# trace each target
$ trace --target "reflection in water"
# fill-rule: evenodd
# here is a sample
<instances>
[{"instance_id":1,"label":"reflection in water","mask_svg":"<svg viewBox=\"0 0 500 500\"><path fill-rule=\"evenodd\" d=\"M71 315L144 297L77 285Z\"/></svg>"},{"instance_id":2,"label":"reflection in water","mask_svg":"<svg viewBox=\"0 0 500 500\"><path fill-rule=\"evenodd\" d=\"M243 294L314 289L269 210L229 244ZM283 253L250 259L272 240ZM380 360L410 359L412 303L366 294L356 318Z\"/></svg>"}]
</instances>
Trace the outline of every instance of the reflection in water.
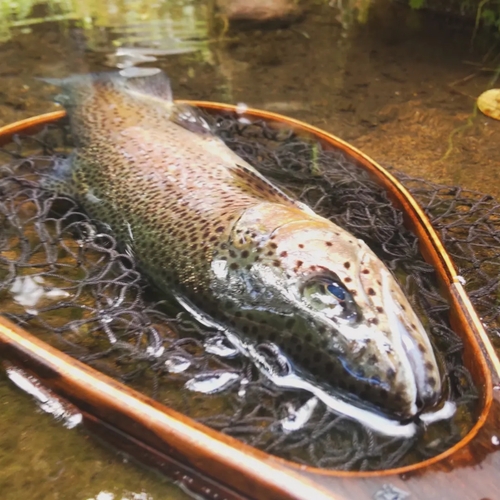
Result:
<instances>
[{"instance_id":1,"label":"reflection in water","mask_svg":"<svg viewBox=\"0 0 500 500\"><path fill-rule=\"evenodd\" d=\"M121 69L134 66L143 63L148 63L157 61L157 57L192 52L196 50L192 43L184 47L180 46L173 41L171 48L162 49L131 47L119 47L114 53L106 54L106 61L109 66L116 67Z\"/></svg>"},{"instance_id":2,"label":"reflection in water","mask_svg":"<svg viewBox=\"0 0 500 500\"><path fill-rule=\"evenodd\" d=\"M108 51L115 48L116 63L111 58L112 66L123 67L136 63L155 61L155 56L200 51L207 53L208 25L208 8L203 2L175 0L140 1L86 0L47 1L31 0L0 0L0 42L8 41L18 33L28 34L38 23L57 22L61 25L81 28L84 35L86 48L95 51Z\"/></svg>"},{"instance_id":3,"label":"reflection in water","mask_svg":"<svg viewBox=\"0 0 500 500\"><path fill-rule=\"evenodd\" d=\"M173 373L181 373L185 371L190 367L191 363L190 361L182 357L178 356L172 356L165 361L165 365L168 372Z\"/></svg>"},{"instance_id":4,"label":"reflection in water","mask_svg":"<svg viewBox=\"0 0 500 500\"><path fill-rule=\"evenodd\" d=\"M288 410L288 414L285 418L280 421L281 426L284 432L292 432L300 429L308 422L312 415L319 401L316 397L311 397L305 404L300 407L296 409L292 406L289 406Z\"/></svg>"},{"instance_id":5,"label":"reflection in water","mask_svg":"<svg viewBox=\"0 0 500 500\"><path fill-rule=\"evenodd\" d=\"M238 381L240 377L238 373L225 372L214 375L197 375L185 383L186 388L192 391L207 394L214 394L223 391Z\"/></svg>"},{"instance_id":6,"label":"reflection in water","mask_svg":"<svg viewBox=\"0 0 500 500\"><path fill-rule=\"evenodd\" d=\"M135 493L137 492L125 492L121 495L115 495L114 493L107 491L101 491L94 497L87 500L153 500L153 498L145 492Z\"/></svg>"},{"instance_id":7,"label":"reflection in water","mask_svg":"<svg viewBox=\"0 0 500 500\"><path fill-rule=\"evenodd\" d=\"M12 382L22 390L36 399L40 408L45 412L54 416L57 420L61 420L66 428L72 429L82 422L82 415L66 406L57 398L37 382L37 380L30 376L22 370L14 367L6 369L7 375Z\"/></svg>"},{"instance_id":8,"label":"reflection in water","mask_svg":"<svg viewBox=\"0 0 500 500\"><path fill-rule=\"evenodd\" d=\"M69 297L70 294L66 291L56 287L47 286L43 277L39 276L26 276L22 277L20 276L15 278L10 290L14 301L20 305L25 307L27 312L34 315L38 313L34 306L38 305L44 298L57 300L62 298Z\"/></svg>"}]
</instances>

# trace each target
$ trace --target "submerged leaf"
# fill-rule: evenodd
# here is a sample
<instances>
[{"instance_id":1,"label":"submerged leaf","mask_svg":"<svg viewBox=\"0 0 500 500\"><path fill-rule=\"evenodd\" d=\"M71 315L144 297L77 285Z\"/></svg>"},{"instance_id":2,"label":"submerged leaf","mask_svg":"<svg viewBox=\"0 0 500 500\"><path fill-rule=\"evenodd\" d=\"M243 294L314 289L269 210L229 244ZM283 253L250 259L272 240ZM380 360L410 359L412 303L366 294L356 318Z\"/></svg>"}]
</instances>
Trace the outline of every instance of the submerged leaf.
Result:
<instances>
[{"instance_id":1,"label":"submerged leaf","mask_svg":"<svg viewBox=\"0 0 500 500\"><path fill-rule=\"evenodd\" d=\"M500 89L490 89L481 94L477 100L477 104L480 111L487 116L496 120L500 120Z\"/></svg>"}]
</instances>

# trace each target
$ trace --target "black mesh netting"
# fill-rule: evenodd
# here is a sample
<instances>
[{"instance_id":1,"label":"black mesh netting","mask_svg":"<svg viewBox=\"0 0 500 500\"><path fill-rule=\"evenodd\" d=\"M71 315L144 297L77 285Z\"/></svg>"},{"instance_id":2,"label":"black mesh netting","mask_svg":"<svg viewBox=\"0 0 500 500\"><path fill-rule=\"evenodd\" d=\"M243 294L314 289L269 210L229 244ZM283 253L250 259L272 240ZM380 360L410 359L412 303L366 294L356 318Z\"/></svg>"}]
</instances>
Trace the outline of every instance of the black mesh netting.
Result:
<instances>
[{"instance_id":1,"label":"black mesh netting","mask_svg":"<svg viewBox=\"0 0 500 500\"><path fill-rule=\"evenodd\" d=\"M284 130L276 130L263 123L243 124L229 116L220 115L212 119L214 127L227 144L276 183L368 243L397 274L431 334L446 372L448 398L456 403L458 410L452 419L433 424L412 439L386 438L317 404L310 419L299 426L310 396L304 392L282 391L271 385L247 359L235 352L218 333L205 328L173 304L158 300L158 293L146 285L129 256L122 254L115 240L81 212L72 200L43 191L38 181L70 147L71 139L65 126L48 126L36 137L19 136L0 153L0 269L0 307L3 314L60 349L197 420L270 453L305 464L344 470L375 470L405 465L440 453L461 439L475 423L477 392L462 361L462 343L447 323L448 305L436 289L434 271L420 258L416 238L402 227L402 214L393 208L383 191L339 152L322 150L319 144ZM467 281L468 291L494 341L498 341L499 297L500 205L488 196L425 182L400 175L403 182L423 204Z\"/></svg>"}]
</instances>

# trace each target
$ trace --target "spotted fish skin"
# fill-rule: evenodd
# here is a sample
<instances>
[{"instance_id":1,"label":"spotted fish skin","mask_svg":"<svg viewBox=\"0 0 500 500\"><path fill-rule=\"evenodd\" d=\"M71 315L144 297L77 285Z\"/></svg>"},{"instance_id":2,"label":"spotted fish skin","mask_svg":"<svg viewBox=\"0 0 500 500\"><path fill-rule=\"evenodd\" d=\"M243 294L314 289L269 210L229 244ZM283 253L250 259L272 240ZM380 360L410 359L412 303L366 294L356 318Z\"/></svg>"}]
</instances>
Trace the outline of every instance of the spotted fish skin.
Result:
<instances>
[{"instance_id":1,"label":"spotted fish skin","mask_svg":"<svg viewBox=\"0 0 500 500\"><path fill-rule=\"evenodd\" d=\"M172 103L168 80L162 73L146 78L126 78L113 73L68 79L63 84L72 131L78 142L70 162L60 167L51 183L53 188L75 197L90 215L110 227L120 243L130 252L157 286L247 341L275 343L298 373L320 385L342 389L380 407L384 412L403 418L414 416L422 406L433 404L440 397L441 379L431 344L423 326L389 270L363 242L280 191L214 136L192 109Z\"/></svg>"}]
</instances>

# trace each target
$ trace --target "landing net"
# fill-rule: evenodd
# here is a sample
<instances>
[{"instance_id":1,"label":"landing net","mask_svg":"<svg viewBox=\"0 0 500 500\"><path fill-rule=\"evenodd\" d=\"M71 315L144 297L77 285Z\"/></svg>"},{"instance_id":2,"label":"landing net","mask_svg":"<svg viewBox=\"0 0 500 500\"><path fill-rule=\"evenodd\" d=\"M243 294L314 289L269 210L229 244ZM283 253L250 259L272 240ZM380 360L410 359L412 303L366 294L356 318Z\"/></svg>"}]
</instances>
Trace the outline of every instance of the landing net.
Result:
<instances>
[{"instance_id":1,"label":"landing net","mask_svg":"<svg viewBox=\"0 0 500 500\"><path fill-rule=\"evenodd\" d=\"M270 384L248 360L236 352L219 333L205 327L150 288L131 257L123 253L115 239L85 215L71 199L46 192L40 185L40 178L71 150L71 138L65 124L48 126L34 138L20 135L0 152L0 242L0 307L2 314L57 348L200 422L272 454L306 465L339 470L378 470L411 464L439 454L461 440L474 424L478 405L478 393L462 360L463 344L448 324L448 305L437 289L434 270L420 257L416 238L403 227L403 215L391 205L384 192L339 151L324 151L318 143L285 130L271 128L263 122L243 123L228 114L208 118L217 134L236 152L281 187L356 236L363 239L396 274L431 335L446 371L448 398L458 406L454 418L423 428L411 439L387 438L327 409L321 402L314 407L308 393L280 390ZM496 347L500 347L500 291L499 287L500 205L486 195L414 179L393 171L423 205L465 280L467 289Z\"/></svg>"}]
</instances>

